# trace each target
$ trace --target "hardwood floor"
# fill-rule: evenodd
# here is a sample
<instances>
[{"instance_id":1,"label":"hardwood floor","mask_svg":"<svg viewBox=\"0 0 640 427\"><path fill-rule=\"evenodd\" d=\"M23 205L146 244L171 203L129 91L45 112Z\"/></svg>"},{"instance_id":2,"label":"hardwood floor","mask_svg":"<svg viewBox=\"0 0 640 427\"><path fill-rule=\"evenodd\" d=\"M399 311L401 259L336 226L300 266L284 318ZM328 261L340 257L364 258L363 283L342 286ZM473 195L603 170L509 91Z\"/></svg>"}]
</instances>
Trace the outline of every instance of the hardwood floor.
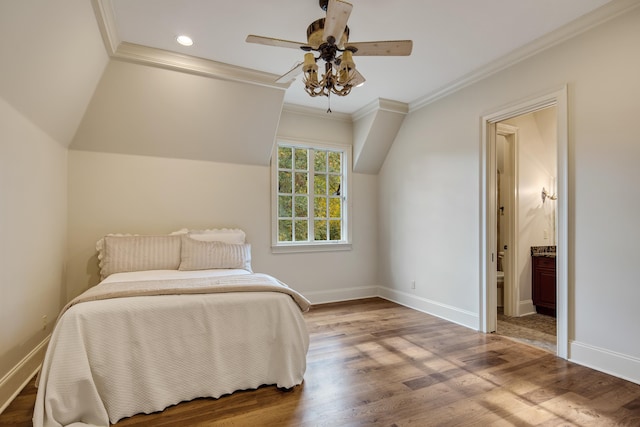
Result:
<instances>
[{"instance_id":1,"label":"hardwood floor","mask_svg":"<svg viewBox=\"0 0 640 427\"><path fill-rule=\"evenodd\" d=\"M198 399L171 407L160 413L136 416L117 422L116 427L137 426L495 426L640 426L640 386L560 359L548 352L492 334L483 334L378 298L316 306L305 316L312 336L304 384L289 392L283 392L272 386L236 393L217 399ZM30 384L0 417L0 426L29 426L35 395L34 384Z\"/></svg>"}]
</instances>

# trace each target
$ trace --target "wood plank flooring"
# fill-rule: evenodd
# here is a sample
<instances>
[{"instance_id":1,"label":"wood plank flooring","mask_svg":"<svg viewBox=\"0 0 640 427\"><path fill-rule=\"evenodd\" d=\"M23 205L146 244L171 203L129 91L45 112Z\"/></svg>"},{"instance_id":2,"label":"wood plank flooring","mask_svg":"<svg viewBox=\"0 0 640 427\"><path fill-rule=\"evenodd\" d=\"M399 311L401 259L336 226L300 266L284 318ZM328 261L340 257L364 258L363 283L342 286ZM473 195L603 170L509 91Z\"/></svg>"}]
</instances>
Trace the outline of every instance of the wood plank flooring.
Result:
<instances>
[{"instance_id":1,"label":"wood plank flooring","mask_svg":"<svg viewBox=\"0 0 640 427\"><path fill-rule=\"evenodd\" d=\"M548 352L493 334L483 334L378 298L315 306L305 315L311 336L307 370L304 383L290 392L283 392L270 385L257 390L237 392L219 399L198 399L171 407L160 413L136 416L117 422L116 427L137 426L461 426L640 426L640 386L560 359ZM34 384L30 384L0 417L0 426L29 426L35 395Z\"/></svg>"}]
</instances>

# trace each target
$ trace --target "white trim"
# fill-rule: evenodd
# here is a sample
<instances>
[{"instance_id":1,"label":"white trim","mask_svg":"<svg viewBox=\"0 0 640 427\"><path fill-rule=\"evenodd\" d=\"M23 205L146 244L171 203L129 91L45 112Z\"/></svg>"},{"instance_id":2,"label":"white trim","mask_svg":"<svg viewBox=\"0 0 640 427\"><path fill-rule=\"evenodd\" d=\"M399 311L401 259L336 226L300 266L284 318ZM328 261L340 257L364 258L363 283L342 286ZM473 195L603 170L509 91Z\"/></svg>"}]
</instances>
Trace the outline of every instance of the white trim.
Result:
<instances>
[{"instance_id":1,"label":"white trim","mask_svg":"<svg viewBox=\"0 0 640 427\"><path fill-rule=\"evenodd\" d=\"M398 101L391 100L383 98L377 98L368 104L364 106L355 112L351 116L353 121L356 121L369 114L376 111L385 111L389 112L402 114L406 115L409 111L408 104Z\"/></svg>"},{"instance_id":2,"label":"white trim","mask_svg":"<svg viewBox=\"0 0 640 427\"><path fill-rule=\"evenodd\" d=\"M118 36L116 20L111 0L92 0L93 9L96 16L96 20L106 49L109 56L114 55L117 50L118 46L121 42Z\"/></svg>"},{"instance_id":3,"label":"white trim","mask_svg":"<svg viewBox=\"0 0 640 427\"><path fill-rule=\"evenodd\" d=\"M342 122L347 123L352 123L352 117L350 114L338 112L327 113L325 109L285 103L283 106L282 111L283 112L310 117L316 118L320 118L324 120L333 120Z\"/></svg>"},{"instance_id":4,"label":"white trim","mask_svg":"<svg viewBox=\"0 0 640 427\"><path fill-rule=\"evenodd\" d=\"M271 246L271 252L275 254L280 253L293 253L316 252L348 251L352 249L352 244L347 243L319 242L321 243L309 244L290 244L282 243Z\"/></svg>"},{"instance_id":5,"label":"white trim","mask_svg":"<svg viewBox=\"0 0 640 427\"><path fill-rule=\"evenodd\" d=\"M491 212L491 202L495 197L491 190L492 171L495 171L495 160L491 161L491 154L495 148L495 139L491 135L495 129L495 123L512 117L536 111L555 104L557 113L557 191L558 195L556 217L557 249L556 253L557 295L556 307L557 323L557 355L562 358L568 358L568 256L569 250L568 227L568 124L567 87L565 85L554 90L515 103L482 116L481 121L481 163L480 238L480 253L479 268L481 280L480 287L480 329L485 332L490 332L496 308L491 305L491 293L488 285L491 281L491 252L496 246L491 246L495 233L495 220L493 224L490 219L495 218L495 212Z\"/></svg>"},{"instance_id":6,"label":"white trim","mask_svg":"<svg viewBox=\"0 0 640 427\"><path fill-rule=\"evenodd\" d=\"M640 385L640 359L620 353L575 341L570 342L570 361L635 383Z\"/></svg>"},{"instance_id":7,"label":"white trim","mask_svg":"<svg viewBox=\"0 0 640 427\"><path fill-rule=\"evenodd\" d=\"M504 280L504 304L505 314L509 316L519 316L521 312L519 308L520 294L519 282L516 267L519 253L518 246L519 210L518 206L519 196L519 186L518 188L519 174L518 154L519 152L519 128L502 123L497 123L497 134L506 137L509 141L509 159L505 160L509 162L511 175L509 181L510 193L508 196L508 222L507 226L508 230L507 248L507 271Z\"/></svg>"},{"instance_id":8,"label":"white trim","mask_svg":"<svg viewBox=\"0 0 640 427\"><path fill-rule=\"evenodd\" d=\"M356 287L318 291L304 292L304 295L310 300L312 304L323 304L337 302L341 302L375 297L379 296L377 286L364 286L362 287Z\"/></svg>"},{"instance_id":9,"label":"white trim","mask_svg":"<svg viewBox=\"0 0 640 427\"><path fill-rule=\"evenodd\" d=\"M178 71L224 80L252 84L276 89L285 90L290 86L292 82L284 84L276 82L278 75L206 59L122 41L118 38L117 27L115 20L113 5L111 0L93 0L92 2L97 21L107 52L111 58Z\"/></svg>"},{"instance_id":10,"label":"white trim","mask_svg":"<svg viewBox=\"0 0 640 427\"><path fill-rule=\"evenodd\" d=\"M300 138L277 137L273 149L271 157L271 183L270 187L271 197L271 253L322 252L351 250L352 234L352 203L350 191L352 183L352 146L347 144L330 143ZM277 152L280 143L291 146L305 148L313 148L340 151L343 153L343 176L346 181L342 187L342 198L346 212L342 219L343 223L343 228L346 232L343 241L322 242L278 243L278 197L276 189L278 181Z\"/></svg>"},{"instance_id":11,"label":"white trim","mask_svg":"<svg viewBox=\"0 0 640 427\"><path fill-rule=\"evenodd\" d=\"M479 321L478 314L455 307L434 301L394 289L385 287L378 287L378 296L401 305L429 314L474 330L478 330L477 326Z\"/></svg>"},{"instance_id":12,"label":"white trim","mask_svg":"<svg viewBox=\"0 0 640 427\"><path fill-rule=\"evenodd\" d=\"M2 413L19 394L38 371L42 363L51 335L49 335L40 343L0 380L0 413Z\"/></svg>"},{"instance_id":13,"label":"white trim","mask_svg":"<svg viewBox=\"0 0 640 427\"><path fill-rule=\"evenodd\" d=\"M531 315L536 313L536 308L531 299L524 301L519 301L518 306L518 315L520 316L524 316Z\"/></svg>"},{"instance_id":14,"label":"white trim","mask_svg":"<svg viewBox=\"0 0 640 427\"><path fill-rule=\"evenodd\" d=\"M581 34L597 26L640 6L640 2L636 0L619 0L611 1L605 5L519 48L491 62L432 92L409 103L409 113L421 108L514 65L541 52Z\"/></svg>"}]
</instances>

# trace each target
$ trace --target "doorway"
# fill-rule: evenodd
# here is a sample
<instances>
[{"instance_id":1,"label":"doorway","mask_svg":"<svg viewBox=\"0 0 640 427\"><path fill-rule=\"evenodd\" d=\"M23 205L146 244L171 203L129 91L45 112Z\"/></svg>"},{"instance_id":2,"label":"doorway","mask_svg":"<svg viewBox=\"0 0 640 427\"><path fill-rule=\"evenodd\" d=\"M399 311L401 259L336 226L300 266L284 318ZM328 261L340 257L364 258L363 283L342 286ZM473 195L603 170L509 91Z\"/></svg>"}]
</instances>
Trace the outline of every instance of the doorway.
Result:
<instances>
[{"instance_id":1,"label":"doorway","mask_svg":"<svg viewBox=\"0 0 640 427\"><path fill-rule=\"evenodd\" d=\"M538 297L541 288L533 285L540 280L533 280L532 267L540 265L541 259L546 267L555 262L556 243L555 226L555 200L540 197L543 187L553 198L556 193L555 187L557 147L556 106L550 106L501 121L496 124L496 199L497 307L496 333L555 353L557 331L555 313L550 307L556 302L555 269L547 268L545 278L545 296L549 298L542 307ZM530 256L533 247L538 255L540 248L546 248L544 259Z\"/></svg>"},{"instance_id":2,"label":"doorway","mask_svg":"<svg viewBox=\"0 0 640 427\"><path fill-rule=\"evenodd\" d=\"M568 203L567 198L567 97L566 86L551 92L523 101L482 117L482 160L481 253L480 268L481 286L480 329L485 332L495 332L497 324L497 286L498 240L497 233L498 209L497 144L499 124L515 117L541 110L555 105L557 129L557 174L555 181L557 195L554 225L554 232L556 247L556 284L557 342L556 355L566 359L568 355L567 322L568 293L567 264L568 245L567 228ZM518 279L514 279L508 289L505 285L505 303L509 298L510 309L519 314L527 310L530 299L525 298L528 289L512 286ZM512 248L508 249L513 265L517 265L516 257L521 259L531 255L512 243ZM516 274L512 266L511 274L505 270L505 278ZM506 290L511 291L508 297Z\"/></svg>"}]
</instances>

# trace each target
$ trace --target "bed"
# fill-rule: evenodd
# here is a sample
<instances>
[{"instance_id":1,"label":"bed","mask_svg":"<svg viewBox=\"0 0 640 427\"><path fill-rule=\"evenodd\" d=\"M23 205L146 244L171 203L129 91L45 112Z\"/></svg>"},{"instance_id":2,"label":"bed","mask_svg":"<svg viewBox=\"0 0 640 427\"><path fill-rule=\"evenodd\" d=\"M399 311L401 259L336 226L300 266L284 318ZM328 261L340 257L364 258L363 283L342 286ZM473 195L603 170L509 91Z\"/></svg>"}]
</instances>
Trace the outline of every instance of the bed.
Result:
<instances>
[{"instance_id":1,"label":"bed","mask_svg":"<svg viewBox=\"0 0 640 427\"><path fill-rule=\"evenodd\" d=\"M289 389L302 383L305 371L309 337L302 314L310 307L307 299L272 276L252 273L250 265L250 246L245 243L219 241L230 237L185 232L166 236L107 236L98 243L101 272L104 279L65 306L57 320L38 380L38 389L33 419L34 426L87 425L105 426L135 414L160 411L171 405L201 397L217 398L238 390L254 389L264 384Z\"/></svg>"}]
</instances>

